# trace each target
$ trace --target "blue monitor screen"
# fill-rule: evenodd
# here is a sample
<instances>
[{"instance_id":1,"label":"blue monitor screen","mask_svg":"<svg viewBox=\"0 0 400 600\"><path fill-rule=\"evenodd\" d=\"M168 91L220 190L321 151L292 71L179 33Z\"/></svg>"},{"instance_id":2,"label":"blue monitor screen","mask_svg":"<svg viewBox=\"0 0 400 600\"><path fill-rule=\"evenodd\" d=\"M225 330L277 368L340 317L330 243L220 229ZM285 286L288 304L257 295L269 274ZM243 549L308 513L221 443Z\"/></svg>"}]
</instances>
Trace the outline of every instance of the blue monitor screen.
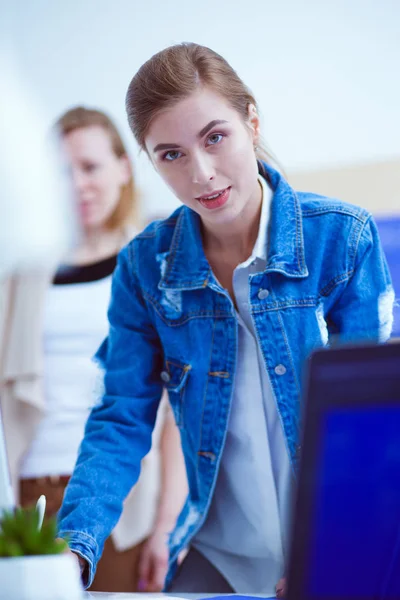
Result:
<instances>
[{"instance_id":1,"label":"blue monitor screen","mask_svg":"<svg viewBox=\"0 0 400 600\"><path fill-rule=\"evenodd\" d=\"M380 406L335 408L326 412L323 419L317 463L313 512L311 518L309 556L307 561L306 586L309 598L400 598L400 405L384 404Z\"/></svg>"}]
</instances>

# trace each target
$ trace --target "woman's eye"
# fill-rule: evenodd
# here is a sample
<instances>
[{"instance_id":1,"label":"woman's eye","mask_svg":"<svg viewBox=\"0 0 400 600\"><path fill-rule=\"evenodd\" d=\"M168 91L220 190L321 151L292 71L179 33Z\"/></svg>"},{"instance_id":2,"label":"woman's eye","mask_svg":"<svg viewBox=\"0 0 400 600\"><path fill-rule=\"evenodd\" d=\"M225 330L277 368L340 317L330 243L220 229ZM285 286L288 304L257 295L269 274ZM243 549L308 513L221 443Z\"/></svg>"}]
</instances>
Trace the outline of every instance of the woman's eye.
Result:
<instances>
[{"instance_id":1,"label":"woman's eye","mask_svg":"<svg viewBox=\"0 0 400 600\"><path fill-rule=\"evenodd\" d=\"M90 173L94 172L97 168L98 165L97 165L93 163L87 163L84 168L84 169L86 173Z\"/></svg>"},{"instance_id":2,"label":"woman's eye","mask_svg":"<svg viewBox=\"0 0 400 600\"><path fill-rule=\"evenodd\" d=\"M224 136L223 134L217 133L212 133L207 139L208 144L211 145L215 145L221 142Z\"/></svg>"},{"instance_id":3,"label":"woman's eye","mask_svg":"<svg viewBox=\"0 0 400 600\"><path fill-rule=\"evenodd\" d=\"M176 160L176 159L180 158L181 154L182 153L176 150L172 150L167 152L163 155L163 160L172 161Z\"/></svg>"}]
</instances>

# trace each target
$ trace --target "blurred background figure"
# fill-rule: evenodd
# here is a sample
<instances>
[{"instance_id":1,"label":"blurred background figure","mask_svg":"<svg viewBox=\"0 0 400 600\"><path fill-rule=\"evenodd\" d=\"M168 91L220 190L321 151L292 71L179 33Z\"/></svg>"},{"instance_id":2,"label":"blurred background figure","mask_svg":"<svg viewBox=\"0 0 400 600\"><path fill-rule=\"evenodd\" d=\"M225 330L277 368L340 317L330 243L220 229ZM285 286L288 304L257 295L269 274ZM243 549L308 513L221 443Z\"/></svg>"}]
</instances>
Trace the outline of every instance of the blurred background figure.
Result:
<instances>
[{"instance_id":1,"label":"blurred background figure","mask_svg":"<svg viewBox=\"0 0 400 600\"><path fill-rule=\"evenodd\" d=\"M65 488L73 469L89 412L101 396L101 373L91 358L108 332L107 310L111 289L111 281L119 249L133 237L137 228L138 198L133 179L131 163L120 135L107 115L97 110L78 107L65 113L56 123L69 177L76 197L76 206L81 233L79 243L53 268L20 270L3 283L3 301L1 313L3 325L0 393L8 453L15 492L22 506L34 505L41 494L47 497L47 515L57 514ZM106 543L92 589L98 591L159 591L162 587L167 567L166 535L172 528L188 491L178 431L165 398L161 403L153 436L153 448L143 461L140 480L128 497L120 520Z\"/></svg>"}]
</instances>

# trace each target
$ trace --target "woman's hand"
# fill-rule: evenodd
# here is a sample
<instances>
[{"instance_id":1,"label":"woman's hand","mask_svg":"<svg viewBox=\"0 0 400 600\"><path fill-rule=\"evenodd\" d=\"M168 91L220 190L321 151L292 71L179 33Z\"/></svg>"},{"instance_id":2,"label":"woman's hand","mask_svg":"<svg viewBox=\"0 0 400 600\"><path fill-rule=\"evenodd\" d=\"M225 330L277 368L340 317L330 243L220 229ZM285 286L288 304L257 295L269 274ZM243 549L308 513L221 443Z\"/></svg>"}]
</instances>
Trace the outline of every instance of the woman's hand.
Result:
<instances>
[{"instance_id":1,"label":"woman's hand","mask_svg":"<svg viewBox=\"0 0 400 600\"><path fill-rule=\"evenodd\" d=\"M167 542L167 535L164 529L156 529L144 544L139 561L139 579L138 588L140 592L159 592L163 589L168 567L168 562L169 554Z\"/></svg>"},{"instance_id":2,"label":"woman's hand","mask_svg":"<svg viewBox=\"0 0 400 600\"><path fill-rule=\"evenodd\" d=\"M78 560L81 576L84 571L87 565L87 563L85 559L84 559L79 555L71 551L70 551Z\"/></svg>"},{"instance_id":3,"label":"woman's hand","mask_svg":"<svg viewBox=\"0 0 400 600\"><path fill-rule=\"evenodd\" d=\"M81 575L85 569L86 565L87 565L86 560L76 553L71 550L70 549L63 538L57 538L57 542L58 541L63 544L66 544L66 549L65 547L64 553L67 553L73 555L74 557L78 562Z\"/></svg>"},{"instance_id":4,"label":"woman's hand","mask_svg":"<svg viewBox=\"0 0 400 600\"><path fill-rule=\"evenodd\" d=\"M287 579L283 578L282 579L281 578L276 586L276 597L279 598L285 598L286 592L286 580Z\"/></svg>"}]
</instances>

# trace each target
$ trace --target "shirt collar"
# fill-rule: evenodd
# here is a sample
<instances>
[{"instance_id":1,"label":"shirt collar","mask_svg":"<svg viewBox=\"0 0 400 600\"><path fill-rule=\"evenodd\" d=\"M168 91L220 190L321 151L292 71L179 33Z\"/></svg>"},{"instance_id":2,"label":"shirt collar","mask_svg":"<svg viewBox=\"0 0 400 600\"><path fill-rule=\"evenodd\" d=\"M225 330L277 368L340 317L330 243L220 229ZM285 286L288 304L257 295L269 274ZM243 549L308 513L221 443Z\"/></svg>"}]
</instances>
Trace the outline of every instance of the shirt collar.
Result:
<instances>
[{"instance_id":1,"label":"shirt collar","mask_svg":"<svg viewBox=\"0 0 400 600\"><path fill-rule=\"evenodd\" d=\"M266 265L268 249L268 227L270 215L270 211L273 194L265 179L259 174L258 179L262 192L262 205L258 233L257 238L250 257L240 264L237 268L247 268L252 263L258 259L258 265L259 269L263 269Z\"/></svg>"},{"instance_id":2,"label":"shirt collar","mask_svg":"<svg viewBox=\"0 0 400 600\"><path fill-rule=\"evenodd\" d=\"M265 261L267 260L268 232L268 228L270 216L271 203L273 195L271 190L266 181L260 174L258 180L261 186L262 192L262 206L259 226L258 235L252 253L252 258L259 258Z\"/></svg>"}]
</instances>

